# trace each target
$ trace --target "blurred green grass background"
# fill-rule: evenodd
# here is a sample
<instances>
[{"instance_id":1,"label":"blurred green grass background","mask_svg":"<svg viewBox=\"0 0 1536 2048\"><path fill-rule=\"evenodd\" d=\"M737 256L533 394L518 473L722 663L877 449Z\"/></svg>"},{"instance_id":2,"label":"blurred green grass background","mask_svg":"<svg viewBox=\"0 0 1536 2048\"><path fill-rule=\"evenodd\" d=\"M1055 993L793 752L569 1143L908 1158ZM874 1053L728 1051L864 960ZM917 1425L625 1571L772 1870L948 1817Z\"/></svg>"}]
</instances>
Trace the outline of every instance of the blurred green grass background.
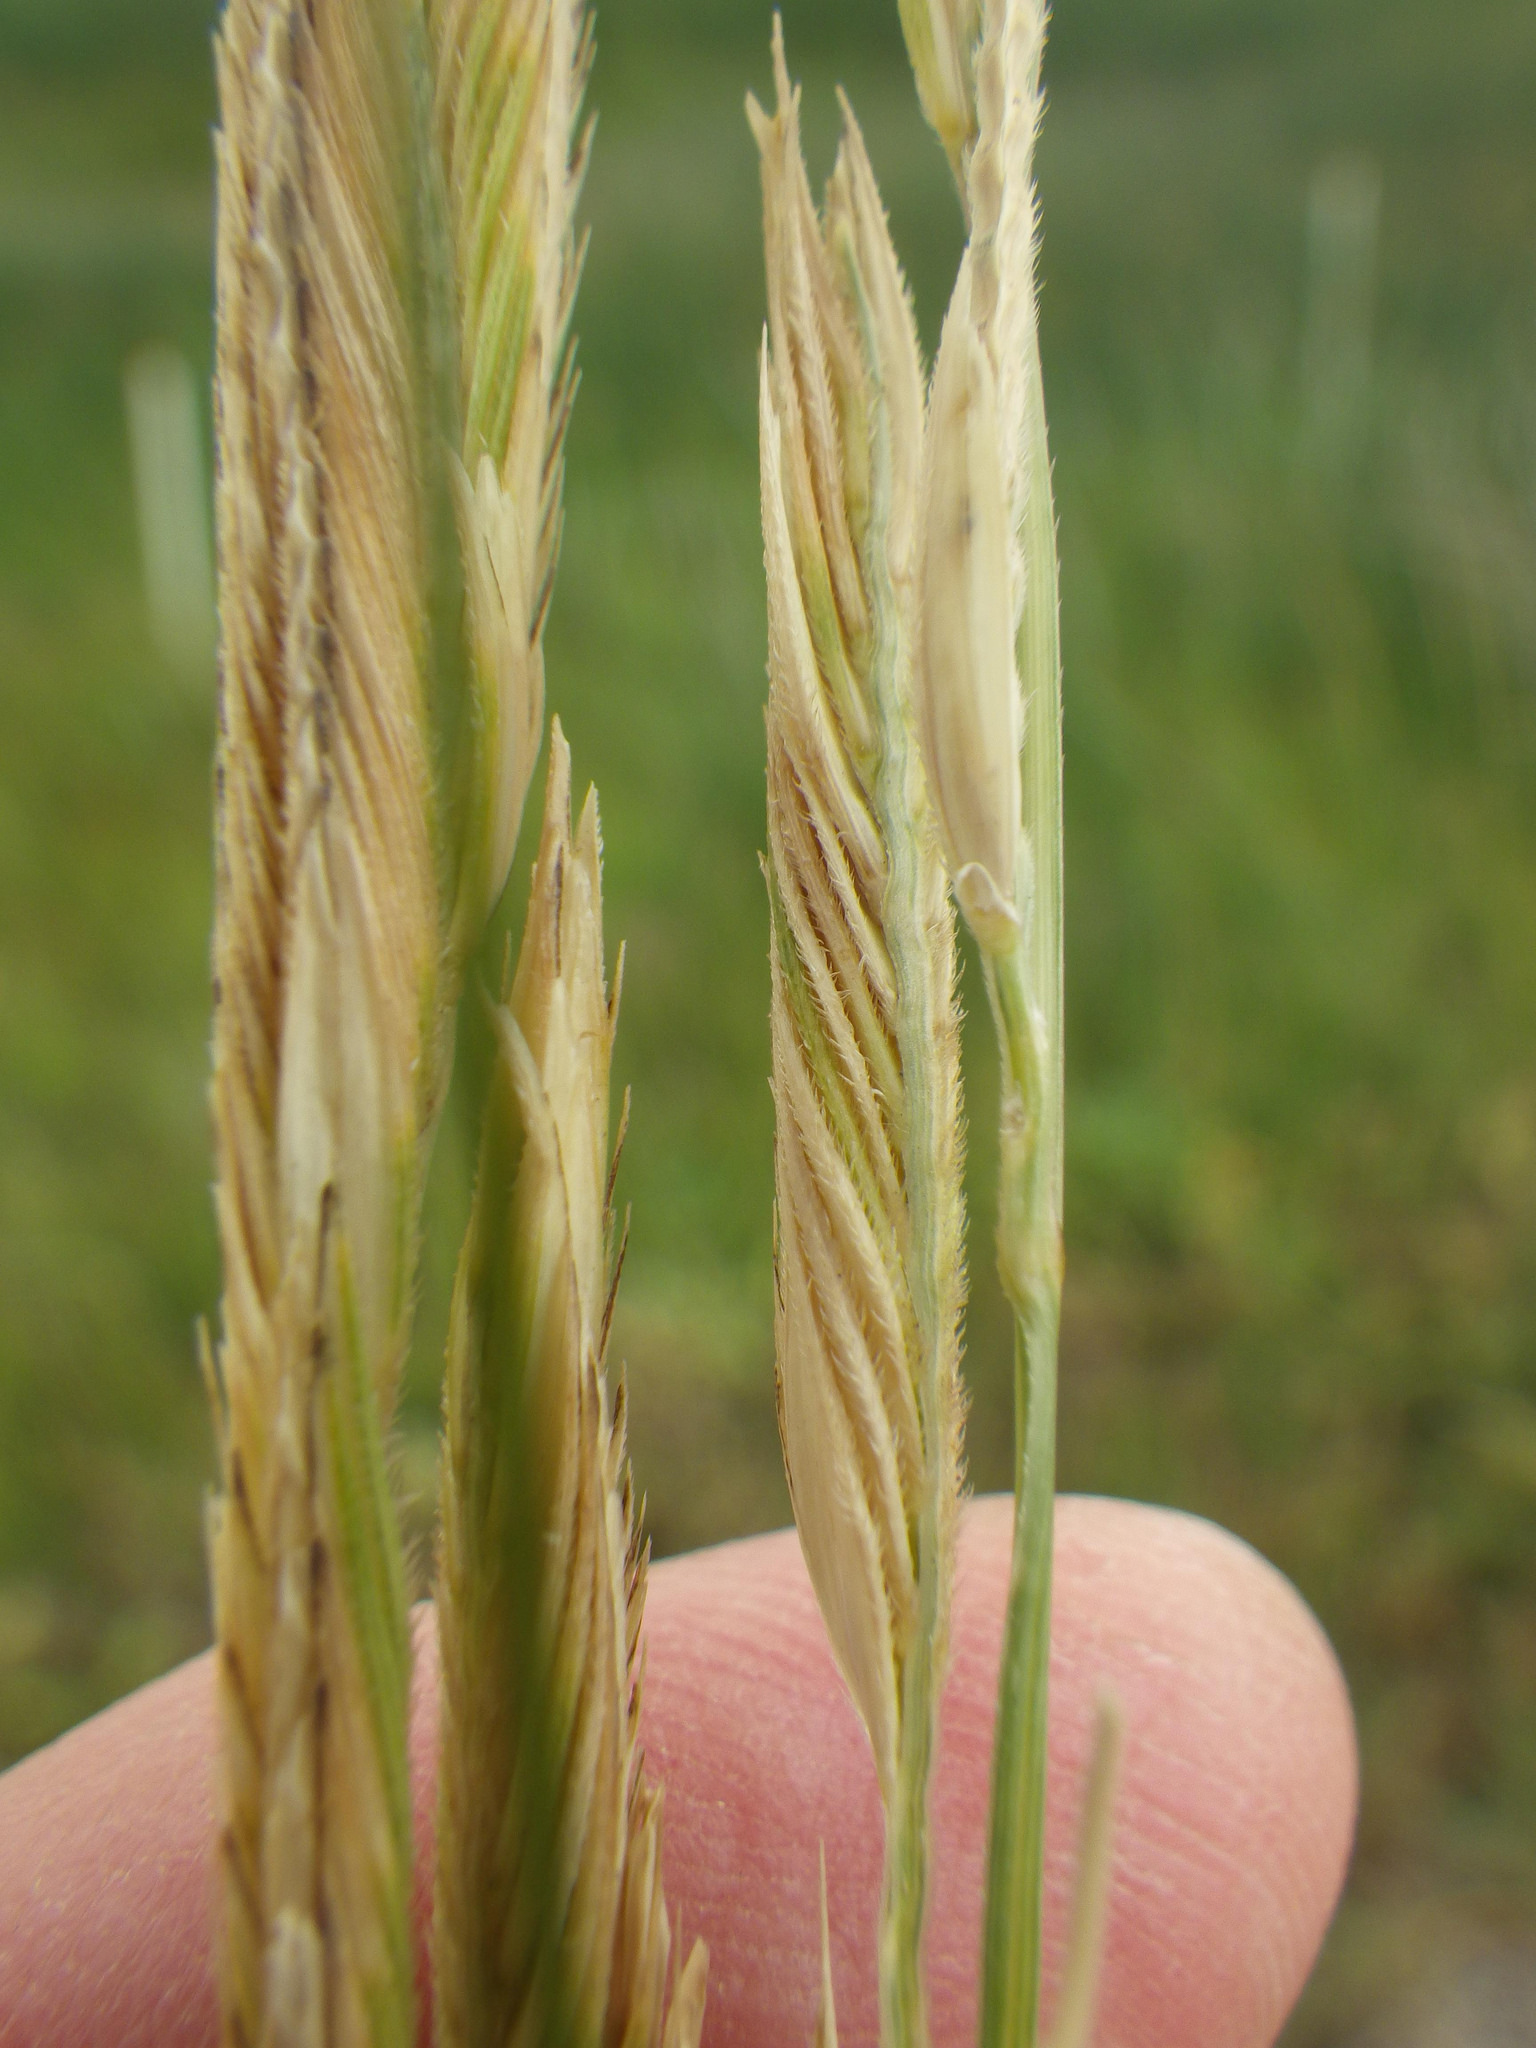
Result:
<instances>
[{"instance_id":1,"label":"blurred green grass background","mask_svg":"<svg viewBox=\"0 0 1536 2048\"><path fill-rule=\"evenodd\" d=\"M1536 13L1523 1L1187 0L1061 0L1043 154L1044 342L1062 531L1068 741L1069 1269L1063 1349L1062 1483L1174 1503L1224 1520L1293 1576L1339 1645L1360 1715L1366 1774L1360 1844L1347 1905L1288 2041L1324 2048L1489 1945L1536 1941L1536 139ZM123 406L124 362L152 341L209 366L211 92L206 0L0 0L0 1762L18 1756L207 1639L199 1513L212 1462L191 1332L218 1299L205 1104L212 674L180 675L156 650L146 615ZM605 805L609 934L630 947L619 1064L635 1105L621 1181L635 1214L617 1343L631 1370L635 1459L664 1551L787 1519L771 1413L766 933L761 879L763 621L755 499L755 351L762 312L756 176L740 95L766 89L768 11L740 0L611 0L602 12L567 535L549 642L550 697ZM816 170L829 165L836 77L860 108L931 346L960 239L943 163L918 119L888 0L785 5ZM990 1261L990 1052L972 1032L974 1484L1007 1480L1007 1337ZM421 1331L403 1416L400 1471L423 1558L429 1541L436 1365L468 1148L450 1119L435 1168Z\"/></svg>"}]
</instances>

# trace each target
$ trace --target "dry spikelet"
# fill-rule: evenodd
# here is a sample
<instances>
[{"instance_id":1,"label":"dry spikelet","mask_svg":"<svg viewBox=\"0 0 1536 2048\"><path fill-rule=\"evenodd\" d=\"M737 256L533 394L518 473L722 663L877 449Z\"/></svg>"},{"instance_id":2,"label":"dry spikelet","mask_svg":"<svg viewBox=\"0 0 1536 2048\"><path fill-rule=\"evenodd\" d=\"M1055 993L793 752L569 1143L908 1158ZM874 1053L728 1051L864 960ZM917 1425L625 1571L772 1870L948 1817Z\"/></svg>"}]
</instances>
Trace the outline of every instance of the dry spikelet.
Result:
<instances>
[{"instance_id":1,"label":"dry spikelet","mask_svg":"<svg viewBox=\"0 0 1536 2048\"><path fill-rule=\"evenodd\" d=\"M625 1459L622 1402L610 1403L603 1362L613 1283L608 1148L609 1065L617 1001L604 987L596 795L571 830L569 753L557 721L552 732L544 823L519 964L509 997L495 1012L498 1058L472 1216L456 1287L449 1350L440 1599L443 1699L435 1981L440 2048L571 2042L582 2048L697 2048L706 1954L696 1945L664 2020L670 1938L659 1872L660 1794L644 1781L637 1739L645 1560Z\"/></svg>"},{"instance_id":2,"label":"dry spikelet","mask_svg":"<svg viewBox=\"0 0 1536 2048\"><path fill-rule=\"evenodd\" d=\"M1061 668L1056 530L1038 326L1037 277L1039 222L1033 160L1043 108L1041 72L1047 16L1043 0L987 0L986 26L977 61L980 134L971 165L972 303L976 332L995 370L1010 538L1010 595L1022 692L1022 825L1019 859L1028 881L1017 895L1027 910L1027 982L1038 1031L1043 1081L1040 1136L1050 1214L1042 1219L1059 1285L1064 1119L1062 760Z\"/></svg>"},{"instance_id":3,"label":"dry spikelet","mask_svg":"<svg viewBox=\"0 0 1536 2048\"><path fill-rule=\"evenodd\" d=\"M222 2000L225 2039L246 2048L411 2041L412 1963L407 1913L411 1839L404 1739L409 1657L403 1578L381 1447L406 1339L419 1174L418 1139L431 1089L423 1038L438 945L420 702L421 583L408 344L399 291L403 205L391 166L405 88L399 39L363 0L321 8L231 0L219 39L218 498L222 632L218 788L213 1100L225 1290L215 1391L224 1489L209 1513L221 1718L220 1846L224 1877Z\"/></svg>"},{"instance_id":4,"label":"dry spikelet","mask_svg":"<svg viewBox=\"0 0 1536 2048\"><path fill-rule=\"evenodd\" d=\"M1053 532L1036 325L1037 208L1032 162L1042 106L1040 78L1046 15L1038 0L987 0L971 72L973 144L959 172L971 233L947 314L931 400L923 496L920 621L916 698L924 755L958 899L982 946L995 958L1010 952L1031 922L1049 923L1055 900L1032 921L1030 895L1038 874L1033 838L1050 829L1039 806L1056 757L1055 723L1041 693L1055 691ZM1026 623L1031 638L1023 651L1037 739L1035 834L1025 835L1019 758L1026 731L1025 691L1015 666L1015 646Z\"/></svg>"},{"instance_id":5,"label":"dry spikelet","mask_svg":"<svg viewBox=\"0 0 1536 2048\"><path fill-rule=\"evenodd\" d=\"M426 0L435 82L434 126L441 163L459 340L456 366L456 506L468 604L468 704L460 709L454 781L450 956L459 960L475 942L504 885L541 736L544 702L542 634L559 547L563 442L576 380L569 322L581 264L574 215L587 152L577 127L590 54L590 33L581 0Z\"/></svg>"},{"instance_id":6,"label":"dry spikelet","mask_svg":"<svg viewBox=\"0 0 1536 2048\"><path fill-rule=\"evenodd\" d=\"M776 33L777 113L748 104L762 159L771 346L764 351L760 391L762 499L769 614L768 796L778 1240L776 1336L781 1432L800 1537L836 1655L869 1734L887 1814L887 1868L882 1930L883 2025L887 2040L920 2041L926 2033L917 1960L923 1901L927 1775L945 1640L960 1459L959 1329L964 1288L954 935L943 870L910 729L911 589L922 432L921 368L911 314L860 134L845 103L843 138L820 220L805 182L796 110Z\"/></svg>"},{"instance_id":7,"label":"dry spikelet","mask_svg":"<svg viewBox=\"0 0 1536 2048\"><path fill-rule=\"evenodd\" d=\"M1030 382L1038 378L1038 340L1036 329L1037 196L1034 180L1034 155L1043 108L1041 74L1047 16L1042 0L984 0L981 37L975 52L976 140L966 166L964 197L968 223L969 313L996 379L999 447L1004 467L1011 531L1019 532L1029 491ZM1023 591L1014 589L1016 618Z\"/></svg>"}]
</instances>

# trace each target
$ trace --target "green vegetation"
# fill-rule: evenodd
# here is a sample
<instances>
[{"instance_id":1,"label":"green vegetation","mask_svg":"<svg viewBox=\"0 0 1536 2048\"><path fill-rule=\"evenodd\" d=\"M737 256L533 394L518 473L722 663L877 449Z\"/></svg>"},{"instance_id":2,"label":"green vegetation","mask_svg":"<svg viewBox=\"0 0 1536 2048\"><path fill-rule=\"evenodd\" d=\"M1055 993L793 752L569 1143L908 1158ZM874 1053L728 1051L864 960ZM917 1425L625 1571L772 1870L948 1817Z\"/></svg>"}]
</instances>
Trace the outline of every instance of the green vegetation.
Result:
<instances>
[{"instance_id":1,"label":"green vegetation","mask_svg":"<svg viewBox=\"0 0 1536 2048\"><path fill-rule=\"evenodd\" d=\"M1536 18L1521 0L1469 0L1454 19L1421 0L1061 0L1044 142L1044 346L1061 517L1067 710L1068 1264L1061 1382L1063 1483L1176 1502L1228 1522L1282 1564L1320 1611L1350 1671L1366 1746L1365 1814L1352 1896L1292 2039L1321 2048L1400 1983L1483 1934L1536 1928L1536 333ZM151 339L209 361L208 14L194 0L0 0L0 1758L19 1754L206 1639L200 1503L213 1468L191 1328L217 1301L205 1102L212 687L178 681L153 651L141 592L121 391L125 357ZM635 1207L617 1356L631 1362L636 1460L662 1548L788 1519L772 1425L766 916L760 875L764 642L756 497L755 353L762 310L756 166L740 94L767 88L767 11L731 0L614 0L601 17L580 397L570 439L566 544L548 645L552 699L605 804L608 932L630 946L616 1077L636 1089L621 1192ZM786 7L815 169L829 163L835 74L853 89L932 347L961 232L945 165L917 115L888 0ZM1339 262L1365 273L1369 234L1308 262L1308 188L1329 200L1313 173L1345 152L1380 168L1381 230L1369 375L1353 386L1321 372ZM990 1254L993 1104L972 1098L974 1483L1006 1483L1011 1345ZM434 1174L435 1229L400 1463L407 1489L430 1484L440 1350L468 1148L450 1121Z\"/></svg>"}]
</instances>

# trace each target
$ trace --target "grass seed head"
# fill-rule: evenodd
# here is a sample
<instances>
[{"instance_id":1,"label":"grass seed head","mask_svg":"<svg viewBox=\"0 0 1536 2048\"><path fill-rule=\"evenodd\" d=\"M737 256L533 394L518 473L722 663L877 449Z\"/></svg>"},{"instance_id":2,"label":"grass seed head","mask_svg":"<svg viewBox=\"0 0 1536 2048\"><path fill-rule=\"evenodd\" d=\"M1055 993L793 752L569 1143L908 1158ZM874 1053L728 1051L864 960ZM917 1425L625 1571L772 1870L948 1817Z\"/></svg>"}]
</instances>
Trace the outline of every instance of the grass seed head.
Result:
<instances>
[{"instance_id":1,"label":"grass seed head","mask_svg":"<svg viewBox=\"0 0 1536 2048\"><path fill-rule=\"evenodd\" d=\"M423 1125L432 1093L425 1033L439 942L420 664L424 614L408 322L398 283L405 230L394 148L404 101L403 51L361 0L316 11L272 0L231 0L221 27L217 382L221 641L216 878L213 1102L225 1291L216 1383L223 1488L209 1515L220 1677L223 2021L230 2042L405 2043L411 2038L410 1845L404 1735L409 1655L402 1567L382 1451L407 1335Z\"/></svg>"},{"instance_id":2,"label":"grass seed head","mask_svg":"<svg viewBox=\"0 0 1536 2048\"><path fill-rule=\"evenodd\" d=\"M953 930L932 818L909 737L914 568L923 430L922 372L909 302L860 134L845 103L843 137L821 215L810 198L800 149L797 102L775 31L776 112L748 105L762 160L769 317L760 384L762 508L769 616L768 799L777 1210L776 1344L781 1429L797 1525L836 1655L867 1729L888 1810L900 1805L932 1711L925 1659L942 1663L948 1544L958 1482L958 1321L963 1288Z\"/></svg>"},{"instance_id":3,"label":"grass seed head","mask_svg":"<svg viewBox=\"0 0 1536 2048\"><path fill-rule=\"evenodd\" d=\"M670 1936L659 1874L660 1801L643 1777L637 1737L645 1563L628 1474L621 1403L611 1400L603 1358L614 1278L608 1147L609 1075L617 1002L604 976L598 817L593 794L572 826L569 754L557 720L552 730L544 822L517 971L494 1017L498 1056L471 1219L457 1281L450 1336L439 1610L444 1676L436 1928L437 2035L443 2048L522 2040L662 2048ZM702 1951L673 1995L680 2025L702 1999Z\"/></svg>"}]
</instances>

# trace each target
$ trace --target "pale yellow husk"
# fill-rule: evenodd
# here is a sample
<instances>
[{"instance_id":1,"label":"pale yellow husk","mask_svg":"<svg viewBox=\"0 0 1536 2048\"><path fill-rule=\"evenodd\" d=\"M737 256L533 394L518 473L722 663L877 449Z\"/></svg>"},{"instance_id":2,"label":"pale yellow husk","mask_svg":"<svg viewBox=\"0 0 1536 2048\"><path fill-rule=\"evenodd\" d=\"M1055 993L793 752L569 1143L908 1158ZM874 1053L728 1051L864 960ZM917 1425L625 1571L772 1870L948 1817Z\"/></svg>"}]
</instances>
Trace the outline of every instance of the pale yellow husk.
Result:
<instances>
[{"instance_id":1,"label":"pale yellow husk","mask_svg":"<svg viewBox=\"0 0 1536 2048\"><path fill-rule=\"evenodd\" d=\"M1014 624L1010 594L1010 537L994 368L970 318L969 258L943 331L931 392L924 489L924 538L919 577L918 688L915 694L918 730L949 868L962 909L991 950L1004 950L1017 939L1020 842L1022 702L1014 661Z\"/></svg>"},{"instance_id":2,"label":"pale yellow husk","mask_svg":"<svg viewBox=\"0 0 1536 2048\"><path fill-rule=\"evenodd\" d=\"M596 796L571 827L569 750L554 724L544 822L516 979L494 1015L499 1054L471 1222L456 1289L450 1338L439 1612L444 1666L435 1952L438 2041L446 2048L571 2041L579 2048L697 2048L706 1955L697 1944L665 2010L671 1938L659 1874L660 1794L644 1780L637 1740L645 1561L625 1458L622 1403L611 1400L603 1361L615 1274L608 1197L609 1069L617 1000L604 981Z\"/></svg>"},{"instance_id":3,"label":"pale yellow husk","mask_svg":"<svg viewBox=\"0 0 1536 2048\"><path fill-rule=\"evenodd\" d=\"M410 2041L409 1814L404 1738L408 1661L403 1580L381 1449L407 1336L422 1127L432 1092L426 1041L438 940L419 664L423 606L408 345L399 284L404 233L391 141L405 113L400 41L363 0L320 8L231 0L219 41L218 494L222 636L218 770L213 1101L225 1291L215 1379L223 1487L209 1514L222 1739L218 1801L224 1878L221 1995L225 2039L242 2044L371 2044Z\"/></svg>"},{"instance_id":4,"label":"pale yellow husk","mask_svg":"<svg viewBox=\"0 0 1536 2048\"><path fill-rule=\"evenodd\" d=\"M911 312L861 137L849 109L823 213L817 216L802 167L797 108L776 36L777 112L748 106L762 159L770 320L760 390L762 505L769 615L768 872L773 914L772 1027L778 1233L776 1341L781 1431L798 1528L835 1653L868 1732L887 1813L886 1897L881 1919L883 2028L888 2040L921 2041L926 2029L917 1959L924 1887L927 1777L945 1645L960 1464L959 1328L964 1298L960 1115L953 917L912 729L913 595L923 427L922 371Z\"/></svg>"}]
</instances>

